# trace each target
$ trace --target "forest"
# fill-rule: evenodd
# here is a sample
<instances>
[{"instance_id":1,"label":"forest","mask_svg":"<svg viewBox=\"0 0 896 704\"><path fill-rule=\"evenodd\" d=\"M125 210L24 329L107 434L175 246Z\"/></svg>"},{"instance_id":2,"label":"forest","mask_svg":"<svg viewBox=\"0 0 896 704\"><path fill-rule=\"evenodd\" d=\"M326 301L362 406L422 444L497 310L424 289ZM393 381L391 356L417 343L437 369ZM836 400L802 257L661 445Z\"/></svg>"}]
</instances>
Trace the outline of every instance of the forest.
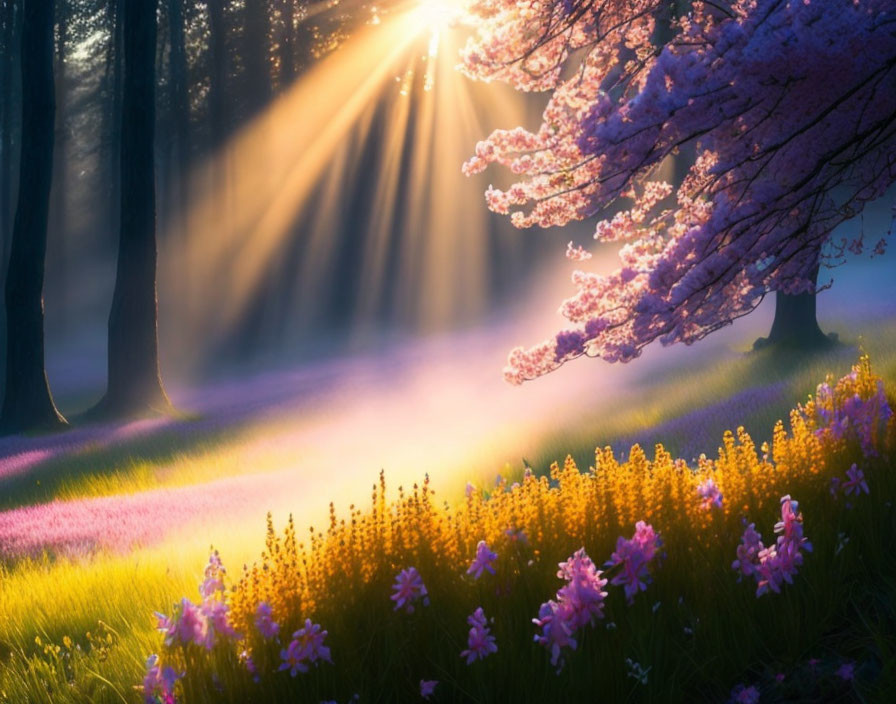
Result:
<instances>
[{"instance_id":1,"label":"forest","mask_svg":"<svg viewBox=\"0 0 896 704\"><path fill-rule=\"evenodd\" d=\"M410 702L885 702L896 696L896 565L887 548L896 527L896 278L889 249L896 215L896 0L0 0L0 703Z\"/></svg>"}]
</instances>

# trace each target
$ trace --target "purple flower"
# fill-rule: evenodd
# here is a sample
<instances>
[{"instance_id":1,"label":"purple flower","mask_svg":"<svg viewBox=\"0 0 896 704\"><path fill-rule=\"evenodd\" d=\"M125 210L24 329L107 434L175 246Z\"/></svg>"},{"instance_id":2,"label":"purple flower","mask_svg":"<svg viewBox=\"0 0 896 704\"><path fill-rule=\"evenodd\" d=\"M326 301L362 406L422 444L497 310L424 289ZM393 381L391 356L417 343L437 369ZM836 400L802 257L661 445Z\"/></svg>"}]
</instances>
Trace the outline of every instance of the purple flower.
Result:
<instances>
[{"instance_id":1,"label":"purple flower","mask_svg":"<svg viewBox=\"0 0 896 704\"><path fill-rule=\"evenodd\" d=\"M758 689L752 685L748 687L742 684L739 684L732 689L730 701L735 704L758 704L760 697Z\"/></svg>"},{"instance_id":2,"label":"purple flower","mask_svg":"<svg viewBox=\"0 0 896 704\"><path fill-rule=\"evenodd\" d=\"M208 599L201 606L202 615L205 619L207 625L205 647L210 650L214 645L216 641L216 634L225 638L238 639L239 635L232 626L229 621L229 609L228 605L221 601L214 599Z\"/></svg>"},{"instance_id":3,"label":"purple flower","mask_svg":"<svg viewBox=\"0 0 896 704\"><path fill-rule=\"evenodd\" d=\"M433 693L438 683L438 680L424 680L420 679L420 694L422 698L428 700Z\"/></svg>"},{"instance_id":4,"label":"purple flower","mask_svg":"<svg viewBox=\"0 0 896 704\"><path fill-rule=\"evenodd\" d=\"M869 494L869 489L862 470L858 468L854 463L847 472L847 480L841 483L841 487L847 495L855 494L857 496L863 492Z\"/></svg>"},{"instance_id":5,"label":"purple flower","mask_svg":"<svg viewBox=\"0 0 896 704\"><path fill-rule=\"evenodd\" d=\"M708 478L698 486L697 489L698 494L702 500L701 507L704 510L709 510L714 506L722 508L722 494L712 478Z\"/></svg>"},{"instance_id":6,"label":"purple flower","mask_svg":"<svg viewBox=\"0 0 896 704\"><path fill-rule=\"evenodd\" d=\"M467 622L471 627L468 633L468 648L460 653L461 657L465 657L468 665L478 659L483 659L492 653L497 652L497 647L495 643L495 638L491 634L482 608L478 607L468 618Z\"/></svg>"},{"instance_id":7,"label":"purple flower","mask_svg":"<svg viewBox=\"0 0 896 704\"><path fill-rule=\"evenodd\" d=\"M175 704L176 700L175 693L175 684L177 680L183 677L183 673L178 674L171 666L160 667L158 663L158 656L153 654L148 657L146 664L147 670L143 682L144 701L148 704Z\"/></svg>"},{"instance_id":8,"label":"purple flower","mask_svg":"<svg viewBox=\"0 0 896 704\"><path fill-rule=\"evenodd\" d=\"M608 595L603 589L608 580L601 578L602 573L596 567L583 548L577 551L565 562L559 564L558 577L566 579L568 583L557 591L558 600L569 604L573 611L570 624L574 630L594 623L594 620L603 618L604 598Z\"/></svg>"},{"instance_id":9,"label":"purple flower","mask_svg":"<svg viewBox=\"0 0 896 704\"><path fill-rule=\"evenodd\" d=\"M214 596L216 593L224 591L224 584L223 580L226 573L219 555L216 551L211 553L209 560L204 573L204 580L199 588L200 594L204 600Z\"/></svg>"},{"instance_id":10,"label":"purple flower","mask_svg":"<svg viewBox=\"0 0 896 704\"><path fill-rule=\"evenodd\" d=\"M623 585L628 603L632 603L635 595L640 591L644 591L651 580L648 570L648 563L652 560L662 543L661 539L650 525L640 520L636 525L635 533L631 539L626 539L620 536L617 541L616 548L609 561L605 563L605 567L621 567L620 571L611 580L612 585Z\"/></svg>"},{"instance_id":11,"label":"purple flower","mask_svg":"<svg viewBox=\"0 0 896 704\"><path fill-rule=\"evenodd\" d=\"M475 558L468 569L466 574L472 574L476 580L481 576L485 569L492 574L495 574L495 570L492 564L497 558L497 554L491 551L488 547L485 541L479 541Z\"/></svg>"},{"instance_id":12,"label":"purple flower","mask_svg":"<svg viewBox=\"0 0 896 704\"><path fill-rule=\"evenodd\" d=\"M274 638L278 635L280 627L278 623L273 620L271 606L266 602L260 602L256 610L255 625L257 629L264 639L270 640Z\"/></svg>"},{"instance_id":13,"label":"purple flower","mask_svg":"<svg viewBox=\"0 0 896 704\"><path fill-rule=\"evenodd\" d=\"M552 665L557 666L561 661L562 649L568 647L575 651L577 643L574 637L576 616L575 609L569 602L552 600L541 604L538 617L532 622L541 629L541 634L535 634L534 641L550 650Z\"/></svg>"},{"instance_id":14,"label":"purple flower","mask_svg":"<svg viewBox=\"0 0 896 704\"><path fill-rule=\"evenodd\" d=\"M854 679L855 671L854 663L848 662L844 662L834 673L844 681L851 681Z\"/></svg>"},{"instance_id":15,"label":"purple flower","mask_svg":"<svg viewBox=\"0 0 896 704\"><path fill-rule=\"evenodd\" d=\"M314 624L310 619L306 619L304 627L295 632L292 640L286 649L281 650L280 656L283 661L278 670L288 670L294 678L297 672L307 672L309 663L315 664L321 660L332 663L329 647L324 645L324 641L329 632L321 629L320 624Z\"/></svg>"},{"instance_id":16,"label":"purple flower","mask_svg":"<svg viewBox=\"0 0 896 704\"><path fill-rule=\"evenodd\" d=\"M396 602L395 606L393 610L397 610L404 607L408 613L412 613L414 609L413 603L422 598L424 601L424 605L428 605L427 590L419 573L413 566L400 571L396 578L393 588L393 593L390 599Z\"/></svg>"}]
</instances>

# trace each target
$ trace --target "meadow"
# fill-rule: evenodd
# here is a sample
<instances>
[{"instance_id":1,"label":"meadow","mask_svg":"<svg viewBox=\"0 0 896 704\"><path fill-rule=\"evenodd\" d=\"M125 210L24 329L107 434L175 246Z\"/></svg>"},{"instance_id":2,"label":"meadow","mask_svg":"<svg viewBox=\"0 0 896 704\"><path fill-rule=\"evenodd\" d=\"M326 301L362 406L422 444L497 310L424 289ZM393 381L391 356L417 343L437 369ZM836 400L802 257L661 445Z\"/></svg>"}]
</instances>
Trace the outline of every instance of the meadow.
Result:
<instances>
[{"instance_id":1,"label":"meadow","mask_svg":"<svg viewBox=\"0 0 896 704\"><path fill-rule=\"evenodd\" d=\"M208 435L170 427L164 433L104 446L93 436L76 452L65 454L35 468L43 482L9 482L4 518L0 700L14 702L166 701L165 667L177 702L419 701L422 680L435 701L677 701L839 701L883 701L894 686L896 565L888 557L885 538L894 532L893 429L876 375L891 393L896 371L889 330L863 342L875 365L873 373L864 360L822 401L804 402L829 370L842 375L857 352L846 346L804 364L767 353L742 356L630 389L621 412L600 423L597 438L540 436L517 465L481 467L435 493L424 469L402 487L380 475L354 504L304 513L247 526L236 519L241 501L264 476L283 456L271 451L247 475L242 436L208 421ZM786 582L757 597L758 577L731 569L750 522L770 548L787 494L796 502L811 553L801 548ZM79 536L79 502L108 501L106 522ZM542 609L552 603L567 610L565 626L552 631ZM184 528L179 517L191 512L216 516L203 530ZM12 523L23 536L21 511L30 511L29 542L11 543ZM227 489L184 493L214 473ZM403 570L410 602L397 609L392 596ZM660 537L652 550L635 534L642 520ZM484 657L466 663L471 627ZM317 624L328 633L322 642L306 636ZM119 530L137 512L139 531ZM210 541L220 552L209 568ZM486 621L467 623L481 607ZM478 555L482 573L467 572ZM795 398L805 405L787 417ZM203 419L180 421L195 430Z\"/></svg>"}]
</instances>

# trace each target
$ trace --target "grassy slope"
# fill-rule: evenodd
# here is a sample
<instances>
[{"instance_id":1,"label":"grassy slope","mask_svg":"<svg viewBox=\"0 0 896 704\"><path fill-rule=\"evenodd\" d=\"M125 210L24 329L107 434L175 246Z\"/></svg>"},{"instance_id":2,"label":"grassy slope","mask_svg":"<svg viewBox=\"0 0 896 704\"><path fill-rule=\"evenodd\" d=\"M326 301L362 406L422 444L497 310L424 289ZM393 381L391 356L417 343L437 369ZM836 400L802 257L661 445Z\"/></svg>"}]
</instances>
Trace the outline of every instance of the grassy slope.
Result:
<instances>
[{"instance_id":1,"label":"grassy slope","mask_svg":"<svg viewBox=\"0 0 896 704\"><path fill-rule=\"evenodd\" d=\"M0 697L16 702L32 697L37 701L133 701L138 698L132 687L142 676L144 655L158 648L150 612L165 609L183 594L192 594L207 553L207 546L175 542L121 556L103 554L82 562L48 560L10 565L0 575L0 649L8 663L0 675ZM635 391L612 420L583 417L579 440L569 436L546 443L541 453L527 458L539 469L570 451L587 467L595 445L645 434L679 449L688 441L674 430L697 430L692 423L669 427L669 435L653 434L644 427L661 426L698 409L710 409L700 417L709 420L701 435L715 439L708 453L717 445L721 430L737 421L751 428L768 428L829 372L843 373L856 355L851 349L804 364L784 363L763 353L670 379L658 379L649 386ZM75 462L80 478L70 483L61 475L53 493L59 496L92 495L142 487L147 465L129 457L116 467L115 454L94 465L100 472L85 471L84 463ZM84 648L88 629L96 633L99 620L119 634L103 663L93 655L43 653L33 639L61 643L69 635ZM747 409L735 417L713 412L712 404L752 386L777 382L784 384L776 403ZM880 329L863 344L872 357L876 371L892 383L896 380L896 335L890 327ZM215 455L224 459L231 450L206 446L178 455L182 470L159 480L180 483L185 477L207 476L205 468ZM256 538L250 544L233 541L234 549L224 555L228 564L237 565L255 554ZM32 664L44 662L23 679L22 657L37 655ZM151 460L165 455L166 450L163 444L147 450ZM647 633L639 646L647 656L653 646ZM725 633L718 633L719 642L711 647L724 647ZM65 684L69 674L74 674L74 685ZM790 619L798 620L798 611L791 611ZM31 498L25 491L18 500ZM65 465L55 467L62 474Z\"/></svg>"}]
</instances>

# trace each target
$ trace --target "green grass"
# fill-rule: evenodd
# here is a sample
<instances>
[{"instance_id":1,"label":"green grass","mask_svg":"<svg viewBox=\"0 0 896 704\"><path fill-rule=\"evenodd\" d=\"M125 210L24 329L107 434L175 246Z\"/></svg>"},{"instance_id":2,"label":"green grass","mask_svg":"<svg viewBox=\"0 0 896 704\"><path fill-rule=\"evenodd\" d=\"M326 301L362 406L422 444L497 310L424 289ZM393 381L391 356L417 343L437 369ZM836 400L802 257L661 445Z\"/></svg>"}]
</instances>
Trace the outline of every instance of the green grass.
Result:
<instances>
[{"instance_id":1,"label":"green grass","mask_svg":"<svg viewBox=\"0 0 896 704\"><path fill-rule=\"evenodd\" d=\"M326 666L298 681L283 676L263 690L246 689L245 676L225 681L225 694L205 695L196 701L270 701L267 697L316 702L311 696L331 692L343 698L362 688L365 701L414 701L419 677L441 679L441 701L667 701L671 690L695 693L699 700L718 700L728 695L722 684L741 680L745 672L765 681L772 673L761 667L783 668L794 683L806 677L799 665L809 657L864 657L878 689L895 681L896 563L885 549L896 528L891 501L896 499L891 474L886 490L876 487L868 507L825 520L824 529L808 517L807 531L817 546L796 586L781 596L757 601L748 585L737 585L723 564L698 591L688 579L659 580L631 611L611 602L617 629L588 632L565 673L556 677L543 651L530 644L536 607L558 587L546 555L541 569L524 583L525 595L508 606L484 590L477 598L495 620L499 644L516 643L511 654L477 668L439 665L454 661L463 645L469 594L448 578L430 583L431 595L443 605L420 618L402 619L375 608L327 613L333 652L354 663L348 670ZM161 646L151 615L154 610L167 611L181 595L194 595L208 547L180 540L125 555L98 554L83 561L59 560L23 561L0 571L0 702L136 702L146 655ZM587 468L596 445L610 444L717 402L757 384L783 383L778 403L744 410L735 417L719 417L712 427L693 429L712 439L706 450L711 455L724 428L743 423L760 438L828 373L842 374L856 358L854 346L810 359L780 357L767 350L706 368L686 368L630 391L611 418L583 415L581 426L560 438L545 438L527 459L538 470L569 453ZM30 479L4 488L4 507L50 498L106 495L172 484L192 483L247 469L236 460L241 440L207 436L190 447L163 434L151 439L55 460L40 469L40 488ZM896 327L889 324L861 343L890 385L896 380ZM232 571L255 554L264 529L262 525L242 527L252 538L222 537L223 556ZM652 667L647 687L634 682L618 665L623 655ZM674 568L675 575L702 569L710 556L692 553ZM360 603L390 589L391 572L358 597ZM86 632L112 635L107 648L89 647ZM833 556L839 532L851 535L850 549ZM721 605L731 619L696 621ZM656 437L674 449L690 438ZM883 701L863 684L865 701ZM824 613L821 620L806 622L805 613ZM45 652L46 643L59 644L61 650ZM483 468L483 476L493 477L497 468ZM831 698L846 694L843 688L831 690ZM699 635L685 636L683 628L693 628ZM65 637L73 639L74 649L63 646Z\"/></svg>"}]
</instances>

